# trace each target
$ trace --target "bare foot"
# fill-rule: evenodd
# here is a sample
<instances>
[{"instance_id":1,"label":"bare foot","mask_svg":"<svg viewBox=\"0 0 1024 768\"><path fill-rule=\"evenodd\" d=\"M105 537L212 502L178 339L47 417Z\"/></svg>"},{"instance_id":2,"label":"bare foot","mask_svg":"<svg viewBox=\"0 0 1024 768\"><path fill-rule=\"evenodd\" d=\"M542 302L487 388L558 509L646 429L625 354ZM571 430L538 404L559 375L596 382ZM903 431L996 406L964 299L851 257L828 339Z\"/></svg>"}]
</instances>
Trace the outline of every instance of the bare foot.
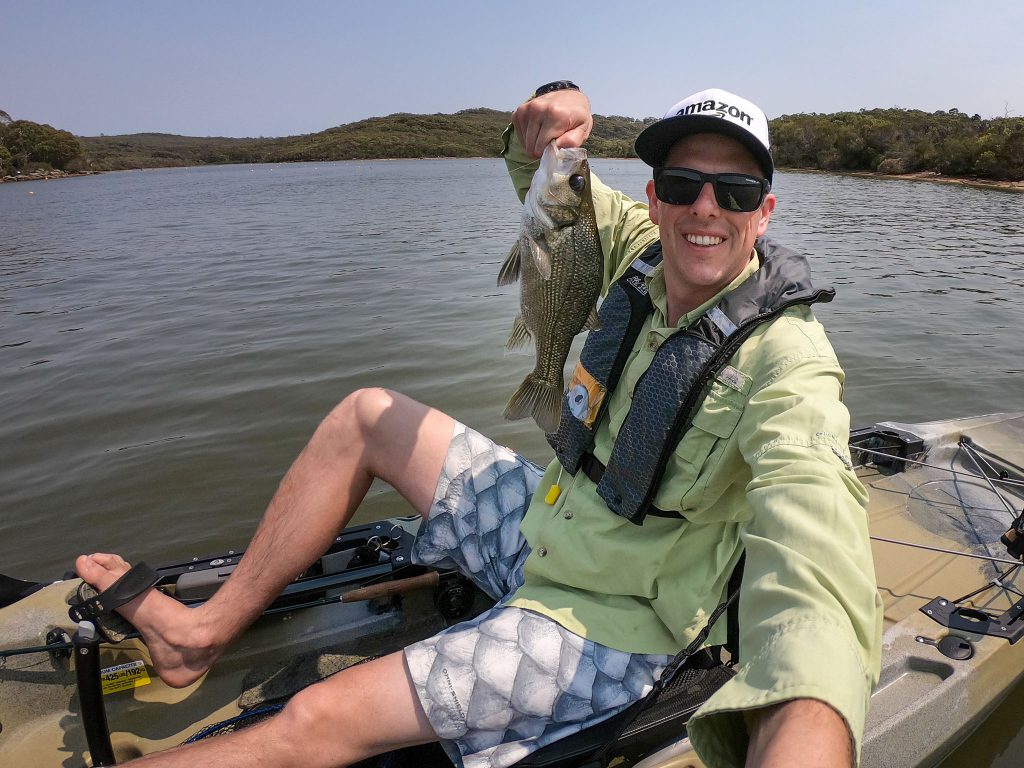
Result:
<instances>
[{"instance_id":1,"label":"bare foot","mask_svg":"<svg viewBox=\"0 0 1024 768\"><path fill-rule=\"evenodd\" d=\"M163 681L173 687L185 687L203 675L220 654L220 649L204 640L196 612L155 589L149 589L141 595L117 609L118 613L135 626L147 644L156 672ZM76 559L76 570L80 577L101 593L128 570L131 566L118 555L106 554L94 554Z\"/></svg>"}]
</instances>

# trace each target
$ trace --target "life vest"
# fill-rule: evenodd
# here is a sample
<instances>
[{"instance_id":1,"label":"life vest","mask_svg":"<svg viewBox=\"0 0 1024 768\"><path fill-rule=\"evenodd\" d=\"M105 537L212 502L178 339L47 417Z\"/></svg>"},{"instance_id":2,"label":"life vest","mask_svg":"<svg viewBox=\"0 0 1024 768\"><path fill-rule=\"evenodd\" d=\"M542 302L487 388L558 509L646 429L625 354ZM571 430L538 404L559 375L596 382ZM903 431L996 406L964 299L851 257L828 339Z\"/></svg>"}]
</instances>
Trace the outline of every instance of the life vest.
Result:
<instances>
[{"instance_id":1,"label":"life vest","mask_svg":"<svg viewBox=\"0 0 1024 768\"><path fill-rule=\"evenodd\" d=\"M654 311L644 278L663 260L660 240L644 251L611 287L599 310L600 328L590 332L563 402L559 428L546 436L565 470L574 475L581 469L597 484L597 492L612 511L639 525L647 514L681 518L680 512L658 510L652 504L659 482L676 446L687 432L713 380L754 330L793 305L832 301L836 292L812 287L806 258L767 239L757 239L756 248L761 267L689 326L675 331L658 349L651 363L635 387L630 408L616 438L606 467L591 454L595 433L647 317Z\"/></svg>"}]
</instances>

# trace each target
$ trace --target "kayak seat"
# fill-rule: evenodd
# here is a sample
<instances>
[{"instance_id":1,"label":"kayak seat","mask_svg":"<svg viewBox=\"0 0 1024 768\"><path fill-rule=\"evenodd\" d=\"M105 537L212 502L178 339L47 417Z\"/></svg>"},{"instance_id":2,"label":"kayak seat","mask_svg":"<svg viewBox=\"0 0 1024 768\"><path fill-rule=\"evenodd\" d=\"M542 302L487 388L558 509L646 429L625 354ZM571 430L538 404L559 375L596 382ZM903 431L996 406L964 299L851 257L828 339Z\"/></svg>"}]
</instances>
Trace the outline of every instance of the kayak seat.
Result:
<instances>
[{"instance_id":1,"label":"kayak seat","mask_svg":"<svg viewBox=\"0 0 1024 768\"><path fill-rule=\"evenodd\" d=\"M683 738L686 732L686 724L696 709L735 674L732 668L722 664L711 650L705 649L697 654L660 693L640 701L609 719L541 749L516 764L515 768L604 768L612 759L621 758L631 764Z\"/></svg>"},{"instance_id":2,"label":"kayak seat","mask_svg":"<svg viewBox=\"0 0 1024 768\"><path fill-rule=\"evenodd\" d=\"M24 581L0 574L0 608L6 607L41 589L48 585L45 583L40 583Z\"/></svg>"}]
</instances>

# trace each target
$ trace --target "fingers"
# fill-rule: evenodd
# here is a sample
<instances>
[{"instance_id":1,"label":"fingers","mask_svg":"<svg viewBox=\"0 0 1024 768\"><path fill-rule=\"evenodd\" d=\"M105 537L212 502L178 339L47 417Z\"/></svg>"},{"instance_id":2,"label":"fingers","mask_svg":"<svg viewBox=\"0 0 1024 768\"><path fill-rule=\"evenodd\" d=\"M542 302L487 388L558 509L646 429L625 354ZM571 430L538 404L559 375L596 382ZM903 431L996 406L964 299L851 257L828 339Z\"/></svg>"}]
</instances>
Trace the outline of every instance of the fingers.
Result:
<instances>
[{"instance_id":1,"label":"fingers","mask_svg":"<svg viewBox=\"0 0 1024 768\"><path fill-rule=\"evenodd\" d=\"M589 99L581 91L563 90L553 92L531 100L519 106L512 115L512 124L526 152L532 157L540 157L545 147L553 140L560 147L580 147L592 131L593 121Z\"/></svg>"},{"instance_id":2,"label":"fingers","mask_svg":"<svg viewBox=\"0 0 1024 768\"><path fill-rule=\"evenodd\" d=\"M557 148L577 147L581 146L589 136L592 128L592 119L586 125L578 127L568 131L556 140L556 144Z\"/></svg>"}]
</instances>

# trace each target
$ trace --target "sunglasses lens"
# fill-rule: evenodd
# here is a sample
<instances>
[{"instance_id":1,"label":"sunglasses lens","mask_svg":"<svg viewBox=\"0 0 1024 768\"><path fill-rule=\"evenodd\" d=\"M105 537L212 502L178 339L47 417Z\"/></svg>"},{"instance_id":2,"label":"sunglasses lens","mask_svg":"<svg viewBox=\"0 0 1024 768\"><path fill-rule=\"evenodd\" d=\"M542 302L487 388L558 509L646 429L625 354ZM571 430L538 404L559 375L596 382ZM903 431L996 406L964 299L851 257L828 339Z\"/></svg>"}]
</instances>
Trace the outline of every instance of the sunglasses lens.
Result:
<instances>
[{"instance_id":1,"label":"sunglasses lens","mask_svg":"<svg viewBox=\"0 0 1024 768\"><path fill-rule=\"evenodd\" d=\"M660 168L655 177L655 192L658 199L663 202L674 205L692 205L697 199L706 181L712 183L717 203L724 210L736 212L753 212L762 204L766 190L766 185L764 181L756 177L743 174L704 174L691 169L679 168Z\"/></svg>"},{"instance_id":2,"label":"sunglasses lens","mask_svg":"<svg viewBox=\"0 0 1024 768\"><path fill-rule=\"evenodd\" d=\"M698 198L703 184L703 177L698 173L682 169L673 169L660 171L655 180L655 191L657 198L663 202L674 205L690 205Z\"/></svg>"},{"instance_id":3,"label":"sunglasses lens","mask_svg":"<svg viewBox=\"0 0 1024 768\"><path fill-rule=\"evenodd\" d=\"M741 175L724 174L719 176L715 184L716 199L720 207L726 210L741 212L751 212L757 209L763 200L764 186L761 181L752 177Z\"/></svg>"}]
</instances>

